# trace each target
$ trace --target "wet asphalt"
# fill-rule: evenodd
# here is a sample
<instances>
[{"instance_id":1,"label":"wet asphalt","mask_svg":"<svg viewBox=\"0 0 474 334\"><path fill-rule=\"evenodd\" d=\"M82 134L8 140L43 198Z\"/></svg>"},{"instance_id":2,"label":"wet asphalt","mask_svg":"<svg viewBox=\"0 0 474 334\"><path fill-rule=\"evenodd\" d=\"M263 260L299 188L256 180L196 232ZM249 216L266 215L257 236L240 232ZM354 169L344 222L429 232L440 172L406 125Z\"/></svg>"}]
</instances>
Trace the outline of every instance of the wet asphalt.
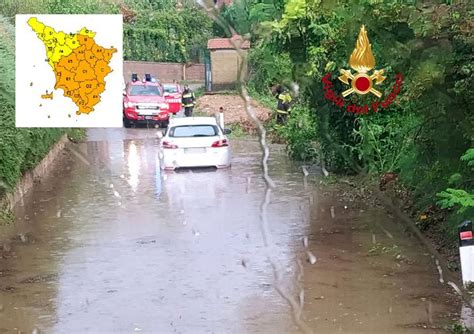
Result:
<instances>
[{"instance_id":1,"label":"wet asphalt","mask_svg":"<svg viewBox=\"0 0 474 334\"><path fill-rule=\"evenodd\" d=\"M89 129L87 142L70 146L53 167L50 175L36 185L15 208L16 224L1 227L0 268L0 333L115 333L297 333L298 329L292 318L292 310L285 299L274 289L275 273L268 260L277 263L278 285L292 298L304 300L303 320L316 333L442 333L460 311L459 302L445 285L440 284L437 270L431 257L415 239L408 236L399 222L382 208L360 199L348 199L335 187L322 183L317 171L305 180L301 168L287 158L284 146L271 146L270 173L276 184L267 209L268 232L262 234L261 206L265 193L258 142L253 139L232 139L233 167L225 170L203 169L161 173L157 159L159 143L154 129ZM264 247L264 237L269 241L269 248Z\"/></svg>"}]
</instances>

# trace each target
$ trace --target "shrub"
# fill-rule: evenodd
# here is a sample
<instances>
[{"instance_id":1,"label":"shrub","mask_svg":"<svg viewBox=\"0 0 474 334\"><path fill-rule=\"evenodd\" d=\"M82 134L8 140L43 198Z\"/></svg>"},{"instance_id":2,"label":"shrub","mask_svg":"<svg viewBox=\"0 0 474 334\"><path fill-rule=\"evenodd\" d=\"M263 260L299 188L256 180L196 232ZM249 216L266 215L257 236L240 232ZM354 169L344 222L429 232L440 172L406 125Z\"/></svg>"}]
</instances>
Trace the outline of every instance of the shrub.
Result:
<instances>
[{"instance_id":1,"label":"shrub","mask_svg":"<svg viewBox=\"0 0 474 334\"><path fill-rule=\"evenodd\" d=\"M289 117L286 125L282 127L277 127L277 132L286 142L289 156L296 160L301 160L307 162L313 162L319 157L319 146L317 143L317 126L313 115L310 109L303 106L297 105L292 108L291 114Z\"/></svg>"}]
</instances>

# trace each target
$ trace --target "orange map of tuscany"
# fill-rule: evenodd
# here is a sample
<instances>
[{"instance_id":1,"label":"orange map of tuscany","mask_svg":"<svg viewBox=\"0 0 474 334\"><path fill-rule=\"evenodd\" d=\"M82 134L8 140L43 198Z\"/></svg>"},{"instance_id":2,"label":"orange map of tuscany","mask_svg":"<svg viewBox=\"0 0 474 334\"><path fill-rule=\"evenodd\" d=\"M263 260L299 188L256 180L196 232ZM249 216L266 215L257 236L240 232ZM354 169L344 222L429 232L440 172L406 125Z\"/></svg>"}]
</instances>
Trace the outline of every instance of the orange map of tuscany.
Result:
<instances>
[{"instance_id":1,"label":"orange map of tuscany","mask_svg":"<svg viewBox=\"0 0 474 334\"><path fill-rule=\"evenodd\" d=\"M52 28L40 22L33 17L28 20L28 23L38 37L45 45L47 56L46 60L52 68L56 78L55 89L62 89L65 97L69 98L78 106L77 114L88 114L94 111L94 107L100 102L100 95L105 89L105 78L112 70L109 66L110 60L117 49L113 48L107 49L97 44L94 40L95 33L85 28L74 34L72 33L68 34L61 31L57 32Z\"/></svg>"}]
</instances>

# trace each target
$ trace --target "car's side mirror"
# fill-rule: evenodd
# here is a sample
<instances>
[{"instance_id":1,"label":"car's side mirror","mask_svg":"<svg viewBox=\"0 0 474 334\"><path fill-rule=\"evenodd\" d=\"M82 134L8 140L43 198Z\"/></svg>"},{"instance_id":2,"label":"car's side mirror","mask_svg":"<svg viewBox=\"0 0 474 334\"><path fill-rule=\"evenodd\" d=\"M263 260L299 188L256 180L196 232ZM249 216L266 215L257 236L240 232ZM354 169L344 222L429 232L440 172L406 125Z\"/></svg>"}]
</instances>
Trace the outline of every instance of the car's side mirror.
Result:
<instances>
[{"instance_id":1,"label":"car's side mirror","mask_svg":"<svg viewBox=\"0 0 474 334\"><path fill-rule=\"evenodd\" d=\"M223 130L224 135L228 135L232 133L232 130L231 129L227 129L227 128Z\"/></svg>"}]
</instances>

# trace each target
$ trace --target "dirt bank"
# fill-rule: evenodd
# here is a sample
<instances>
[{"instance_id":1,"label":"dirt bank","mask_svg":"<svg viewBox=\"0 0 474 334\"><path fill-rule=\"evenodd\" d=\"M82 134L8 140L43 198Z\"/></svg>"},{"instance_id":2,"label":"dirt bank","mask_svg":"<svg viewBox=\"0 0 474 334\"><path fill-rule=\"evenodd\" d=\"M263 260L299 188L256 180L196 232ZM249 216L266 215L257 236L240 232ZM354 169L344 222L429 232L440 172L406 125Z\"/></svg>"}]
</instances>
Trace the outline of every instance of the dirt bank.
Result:
<instances>
[{"instance_id":1,"label":"dirt bank","mask_svg":"<svg viewBox=\"0 0 474 334\"><path fill-rule=\"evenodd\" d=\"M224 107L225 120L226 124L237 124L235 123L246 124L250 122L246 113L244 103L241 97L237 95L204 95L197 100L196 110L202 112L212 115L219 112L220 107ZM252 105L259 120L264 121L268 120L271 114L271 110L263 106L255 100L252 100Z\"/></svg>"}]
</instances>

